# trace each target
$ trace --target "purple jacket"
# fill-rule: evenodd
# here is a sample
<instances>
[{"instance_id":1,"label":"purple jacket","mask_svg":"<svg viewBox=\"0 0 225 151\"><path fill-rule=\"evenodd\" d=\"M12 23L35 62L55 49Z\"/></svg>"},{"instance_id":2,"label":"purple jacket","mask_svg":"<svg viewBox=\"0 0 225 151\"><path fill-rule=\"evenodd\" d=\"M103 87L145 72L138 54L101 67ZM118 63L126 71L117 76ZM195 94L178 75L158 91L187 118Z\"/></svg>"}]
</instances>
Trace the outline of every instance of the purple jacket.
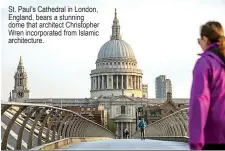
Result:
<instances>
[{"instance_id":1,"label":"purple jacket","mask_svg":"<svg viewBox=\"0 0 225 151\"><path fill-rule=\"evenodd\" d=\"M217 49L219 44L215 43L211 45L201 54L201 58L197 60L196 64L193 71L193 81L192 85L190 102L189 111L189 143L190 149L195 150L201 150L205 144L225 144L225 57L221 55L220 56L215 53L216 47Z\"/></svg>"}]
</instances>

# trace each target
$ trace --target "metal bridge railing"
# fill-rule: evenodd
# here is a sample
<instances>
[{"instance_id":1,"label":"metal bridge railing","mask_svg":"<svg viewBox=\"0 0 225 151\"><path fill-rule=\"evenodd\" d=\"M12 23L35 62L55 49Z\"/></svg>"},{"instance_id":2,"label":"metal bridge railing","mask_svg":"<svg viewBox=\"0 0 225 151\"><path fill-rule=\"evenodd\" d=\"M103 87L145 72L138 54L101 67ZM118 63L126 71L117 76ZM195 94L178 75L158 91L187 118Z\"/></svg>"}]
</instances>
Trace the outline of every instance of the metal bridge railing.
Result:
<instances>
[{"instance_id":1,"label":"metal bridge railing","mask_svg":"<svg viewBox=\"0 0 225 151\"><path fill-rule=\"evenodd\" d=\"M188 108L184 108L176 112L161 119L153 123L148 125L145 130L145 136L148 137L187 137L188 123ZM140 131L136 131L133 135L132 137L135 138L140 138Z\"/></svg>"},{"instance_id":2,"label":"metal bridge railing","mask_svg":"<svg viewBox=\"0 0 225 151\"><path fill-rule=\"evenodd\" d=\"M65 138L72 137L105 137L114 138L114 134L110 131L104 127L88 119L87 119L72 111L46 105L33 104L12 102L1 102L1 121L5 128L4 133L2 133L2 139L1 148L2 150L11 149L14 147L13 149L18 150L24 149L30 149L34 147L48 143ZM15 138L14 142L9 142L13 140L10 139L11 131L15 131L13 133L17 134L17 138ZM28 145L21 145L25 142Z\"/></svg>"}]
</instances>

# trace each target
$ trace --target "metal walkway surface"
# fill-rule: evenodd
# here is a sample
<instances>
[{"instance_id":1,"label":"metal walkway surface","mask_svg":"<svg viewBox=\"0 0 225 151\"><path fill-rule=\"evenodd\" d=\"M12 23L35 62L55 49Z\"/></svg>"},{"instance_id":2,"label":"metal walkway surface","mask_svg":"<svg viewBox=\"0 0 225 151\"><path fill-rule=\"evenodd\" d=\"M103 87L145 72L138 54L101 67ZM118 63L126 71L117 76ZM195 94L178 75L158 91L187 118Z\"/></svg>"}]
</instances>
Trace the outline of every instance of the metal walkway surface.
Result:
<instances>
[{"instance_id":1,"label":"metal walkway surface","mask_svg":"<svg viewBox=\"0 0 225 151\"><path fill-rule=\"evenodd\" d=\"M122 149L127 150L189 150L189 147L187 143L181 142L165 141L153 140L145 139L147 140L133 139L114 139L110 140L105 140L89 142L84 142L66 147L67 148L63 148L63 150L124 150Z\"/></svg>"}]
</instances>

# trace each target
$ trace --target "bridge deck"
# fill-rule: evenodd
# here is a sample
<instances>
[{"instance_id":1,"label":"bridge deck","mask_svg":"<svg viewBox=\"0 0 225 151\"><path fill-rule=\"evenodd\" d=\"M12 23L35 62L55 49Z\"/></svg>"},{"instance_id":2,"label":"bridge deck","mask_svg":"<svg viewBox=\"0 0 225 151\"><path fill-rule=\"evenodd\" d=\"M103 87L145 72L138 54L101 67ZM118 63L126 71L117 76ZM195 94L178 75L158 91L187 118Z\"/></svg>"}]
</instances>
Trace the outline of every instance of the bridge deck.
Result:
<instances>
[{"instance_id":1,"label":"bridge deck","mask_svg":"<svg viewBox=\"0 0 225 151\"><path fill-rule=\"evenodd\" d=\"M83 142L79 144L69 146L65 148L62 149L65 150L107 150L132 150L157 150L189 150L189 147L187 143L180 142L166 141L151 140L129 139L113 139L111 140L105 140L89 142Z\"/></svg>"}]
</instances>

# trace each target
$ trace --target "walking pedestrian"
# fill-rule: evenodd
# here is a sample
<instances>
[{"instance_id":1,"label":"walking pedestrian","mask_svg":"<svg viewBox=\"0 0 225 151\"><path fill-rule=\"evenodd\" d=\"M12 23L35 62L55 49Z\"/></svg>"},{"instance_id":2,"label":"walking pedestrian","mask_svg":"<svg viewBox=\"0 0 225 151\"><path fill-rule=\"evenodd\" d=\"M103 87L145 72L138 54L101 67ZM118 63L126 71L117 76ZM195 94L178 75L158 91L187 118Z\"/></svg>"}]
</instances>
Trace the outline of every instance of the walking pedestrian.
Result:
<instances>
[{"instance_id":1,"label":"walking pedestrian","mask_svg":"<svg viewBox=\"0 0 225 151\"><path fill-rule=\"evenodd\" d=\"M145 122L143 117L139 123L138 124L139 129L140 127L141 135L141 140L145 140L145 134L146 122Z\"/></svg>"},{"instance_id":2,"label":"walking pedestrian","mask_svg":"<svg viewBox=\"0 0 225 151\"><path fill-rule=\"evenodd\" d=\"M224 32L222 26L219 22L211 21L201 26L200 33L200 37L197 41L203 50L201 56L197 61L194 68L193 73L193 81L191 91L190 103L189 108L189 145L191 150L225 150L225 41Z\"/></svg>"}]
</instances>

